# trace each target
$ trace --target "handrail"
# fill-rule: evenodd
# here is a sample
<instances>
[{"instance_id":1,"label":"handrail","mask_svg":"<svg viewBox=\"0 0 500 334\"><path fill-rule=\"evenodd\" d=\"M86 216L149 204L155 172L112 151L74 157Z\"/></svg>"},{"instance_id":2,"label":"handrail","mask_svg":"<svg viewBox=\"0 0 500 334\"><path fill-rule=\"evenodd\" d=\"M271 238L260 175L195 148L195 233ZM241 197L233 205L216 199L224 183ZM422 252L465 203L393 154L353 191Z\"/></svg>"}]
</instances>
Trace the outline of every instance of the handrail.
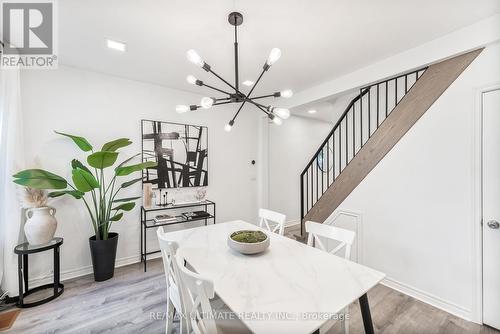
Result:
<instances>
[{"instance_id":1,"label":"handrail","mask_svg":"<svg viewBox=\"0 0 500 334\"><path fill-rule=\"evenodd\" d=\"M354 104L355 103L370 91L370 86L363 91L351 100L351 101L348 106L343 113L339 118L337 122L334 126L333 128L322 143L319 148L315 153L312 158L307 164L305 168L301 173L301 177L306 173L309 166L313 163L317 156L322 150L331 137L340 125Z\"/></svg>"},{"instance_id":2,"label":"handrail","mask_svg":"<svg viewBox=\"0 0 500 334\"><path fill-rule=\"evenodd\" d=\"M325 185L327 190L335 180L343 171L371 136L381 126L379 111L381 111L383 123L426 70L427 66L361 87L358 95L352 99L333 127L305 167L300 176L300 195L301 235L303 235L303 219L314 206L325 192ZM324 155L321 167L318 162L315 166L315 161L320 157L320 153L324 153L326 147L326 162ZM367 102L363 110L364 95L368 95ZM335 147L336 139L336 130L338 134L338 145ZM350 112L352 116L352 122L348 121ZM374 106L376 114L372 115L372 108ZM375 120L375 129L373 130L372 120ZM333 138L333 148L329 147ZM365 115L368 122L363 122ZM367 137L362 136L368 131ZM358 114L358 123L355 122Z\"/></svg>"}]
</instances>

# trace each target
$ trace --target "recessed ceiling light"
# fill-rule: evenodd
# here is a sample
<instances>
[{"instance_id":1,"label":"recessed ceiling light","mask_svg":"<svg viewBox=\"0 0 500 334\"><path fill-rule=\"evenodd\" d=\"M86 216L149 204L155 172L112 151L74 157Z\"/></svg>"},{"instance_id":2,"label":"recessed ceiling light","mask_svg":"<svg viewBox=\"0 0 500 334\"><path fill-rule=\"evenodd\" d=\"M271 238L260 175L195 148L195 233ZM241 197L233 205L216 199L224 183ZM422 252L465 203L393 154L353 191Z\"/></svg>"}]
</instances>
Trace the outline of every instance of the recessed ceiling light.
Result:
<instances>
[{"instance_id":1,"label":"recessed ceiling light","mask_svg":"<svg viewBox=\"0 0 500 334\"><path fill-rule=\"evenodd\" d=\"M244 80L246 81L242 82L243 85L248 86L252 86L254 83L255 82L248 80Z\"/></svg>"},{"instance_id":2,"label":"recessed ceiling light","mask_svg":"<svg viewBox=\"0 0 500 334\"><path fill-rule=\"evenodd\" d=\"M314 114L318 111L317 110L313 109L306 111L310 114Z\"/></svg>"},{"instance_id":3,"label":"recessed ceiling light","mask_svg":"<svg viewBox=\"0 0 500 334\"><path fill-rule=\"evenodd\" d=\"M126 51L126 43L116 41L108 39L106 40L107 46L108 48L124 52Z\"/></svg>"}]
</instances>

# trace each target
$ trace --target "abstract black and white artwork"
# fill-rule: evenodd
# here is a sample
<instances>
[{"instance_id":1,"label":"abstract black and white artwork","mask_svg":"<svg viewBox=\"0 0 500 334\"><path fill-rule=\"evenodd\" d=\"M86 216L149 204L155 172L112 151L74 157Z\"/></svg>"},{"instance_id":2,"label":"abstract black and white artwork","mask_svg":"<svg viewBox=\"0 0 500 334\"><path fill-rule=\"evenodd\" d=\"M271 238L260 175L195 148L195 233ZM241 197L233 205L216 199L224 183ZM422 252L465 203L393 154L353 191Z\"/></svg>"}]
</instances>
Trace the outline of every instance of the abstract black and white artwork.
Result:
<instances>
[{"instance_id":1,"label":"abstract black and white artwork","mask_svg":"<svg viewBox=\"0 0 500 334\"><path fill-rule=\"evenodd\" d=\"M172 188L181 187L199 187L208 185L208 127L149 120L142 120L142 161L153 161L157 162L157 167L147 169L143 171L143 183L151 183L154 189Z\"/></svg>"}]
</instances>

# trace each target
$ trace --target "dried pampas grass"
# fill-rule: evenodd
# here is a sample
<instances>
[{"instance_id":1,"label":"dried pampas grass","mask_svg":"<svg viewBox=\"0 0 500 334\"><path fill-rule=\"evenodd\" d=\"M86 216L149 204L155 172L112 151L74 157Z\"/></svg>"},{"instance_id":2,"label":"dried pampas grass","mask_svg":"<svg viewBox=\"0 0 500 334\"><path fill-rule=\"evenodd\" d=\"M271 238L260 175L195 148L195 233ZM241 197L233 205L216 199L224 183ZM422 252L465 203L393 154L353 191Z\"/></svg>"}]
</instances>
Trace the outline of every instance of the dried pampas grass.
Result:
<instances>
[{"instance_id":1,"label":"dried pampas grass","mask_svg":"<svg viewBox=\"0 0 500 334\"><path fill-rule=\"evenodd\" d=\"M48 202L48 191L41 189L36 189L28 187L23 187L20 193L20 200L23 208L27 209L30 208L36 208L43 207L47 206Z\"/></svg>"}]
</instances>

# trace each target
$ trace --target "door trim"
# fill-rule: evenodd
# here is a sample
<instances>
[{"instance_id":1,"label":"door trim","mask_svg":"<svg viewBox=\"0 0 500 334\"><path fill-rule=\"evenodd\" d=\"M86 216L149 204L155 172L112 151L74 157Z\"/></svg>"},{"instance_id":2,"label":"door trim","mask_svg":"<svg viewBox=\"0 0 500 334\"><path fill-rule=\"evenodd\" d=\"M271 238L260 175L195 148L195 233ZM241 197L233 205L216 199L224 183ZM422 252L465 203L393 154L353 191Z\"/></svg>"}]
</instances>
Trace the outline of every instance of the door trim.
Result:
<instances>
[{"instance_id":1,"label":"door trim","mask_svg":"<svg viewBox=\"0 0 500 334\"><path fill-rule=\"evenodd\" d=\"M471 320L476 323L483 324L483 265L482 224L483 216L482 207L483 177L482 173L483 151L483 94L494 91L500 90L500 82L484 86L476 89L475 98L475 106L472 117L472 128L473 137L472 154L474 158L472 164L473 178L472 185L473 189L472 200L472 205L473 219L471 225L471 239L473 252L472 259L472 263L474 270L472 292L471 290L473 305L471 315Z\"/></svg>"}]
</instances>

